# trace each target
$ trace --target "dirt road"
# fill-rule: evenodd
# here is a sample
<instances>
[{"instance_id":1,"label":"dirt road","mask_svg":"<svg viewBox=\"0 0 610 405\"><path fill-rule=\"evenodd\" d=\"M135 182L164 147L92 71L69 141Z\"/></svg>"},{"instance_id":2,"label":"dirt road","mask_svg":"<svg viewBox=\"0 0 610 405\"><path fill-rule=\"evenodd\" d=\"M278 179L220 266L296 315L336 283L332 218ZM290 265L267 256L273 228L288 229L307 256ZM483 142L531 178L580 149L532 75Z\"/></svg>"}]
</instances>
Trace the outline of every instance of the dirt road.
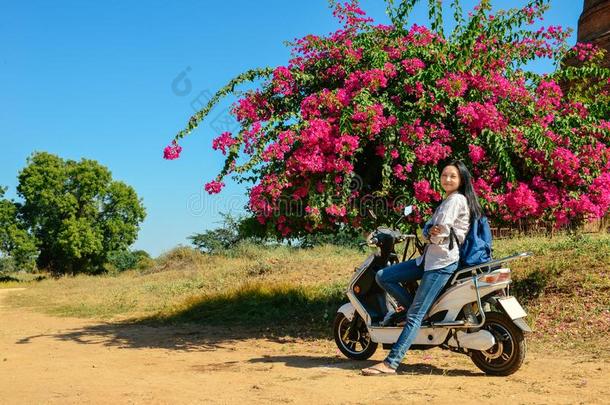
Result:
<instances>
[{"instance_id":1,"label":"dirt road","mask_svg":"<svg viewBox=\"0 0 610 405\"><path fill-rule=\"evenodd\" d=\"M157 327L103 323L71 318L57 318L2 306L3 297L11 290L0 290L0 403L113 403L316 403L504 403L610 403L610 358L569 357L567 353L529 353L523 369L508 378L486 377L466 357L438 350L411 353L400 368L400 375L387 377L362 377L359 369L374 362L353 362L339 356L333 342L324 340L307 341L293 338L261 338L234 330L223 331L198 327ZM373 360L383 359L383 350L378 350Z\"/></svg>"}]
</instances>

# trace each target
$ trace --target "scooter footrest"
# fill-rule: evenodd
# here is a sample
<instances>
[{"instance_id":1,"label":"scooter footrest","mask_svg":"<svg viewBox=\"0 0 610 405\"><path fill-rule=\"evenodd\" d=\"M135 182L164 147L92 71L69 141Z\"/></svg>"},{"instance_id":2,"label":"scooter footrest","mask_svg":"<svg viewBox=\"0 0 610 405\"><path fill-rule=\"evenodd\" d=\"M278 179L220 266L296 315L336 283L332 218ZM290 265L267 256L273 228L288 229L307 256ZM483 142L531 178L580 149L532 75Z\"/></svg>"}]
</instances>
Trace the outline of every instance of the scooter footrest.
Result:
<instances>
[{"instance_id":1,"label":"scooter footrest","mask_svg":"<svg viewBox=\"0 0 610 405\"><path fill-rule=\"evenodd\" d=\"M454 321L438 322L434 322L430 325L436 327L452 327L463 326L467 323L463 320L459 320L461 321Z\"/></svg>"}]
</instances>

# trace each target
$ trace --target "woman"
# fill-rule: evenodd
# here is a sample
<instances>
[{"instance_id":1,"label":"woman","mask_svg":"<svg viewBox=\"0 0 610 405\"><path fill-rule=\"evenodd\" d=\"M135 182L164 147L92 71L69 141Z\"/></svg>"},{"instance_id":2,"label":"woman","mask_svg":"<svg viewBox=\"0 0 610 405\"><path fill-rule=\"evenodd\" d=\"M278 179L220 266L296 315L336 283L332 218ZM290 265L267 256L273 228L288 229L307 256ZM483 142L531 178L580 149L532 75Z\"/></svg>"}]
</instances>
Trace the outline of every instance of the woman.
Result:
<instances>
[{"instance_id":1,"label":"woman","mask_svg":"<svg viewBox=\"0 0 610 405\"><path fill-rule=\"evenodd\" d=\"M424 228L424 237L428 242L422 256L381 270L376 274L376 280L403 308L407 308L405 326L399 338L384 361L373 366L362 370L364 375L394 374L410 346L417 335L423 319L438 295L458 266L459 258L459 248L453 244L450 250L450 232L452 228L460 243L464 241L470 225L470 220L481 216L481 209L472 185L472 178L468 170L461 161L454 161L443 168L440 179L444 194L444 199ZM414 281L420 278L421 282L414 297L411 297L399 283Z\"/></svg>"}]
</instances>

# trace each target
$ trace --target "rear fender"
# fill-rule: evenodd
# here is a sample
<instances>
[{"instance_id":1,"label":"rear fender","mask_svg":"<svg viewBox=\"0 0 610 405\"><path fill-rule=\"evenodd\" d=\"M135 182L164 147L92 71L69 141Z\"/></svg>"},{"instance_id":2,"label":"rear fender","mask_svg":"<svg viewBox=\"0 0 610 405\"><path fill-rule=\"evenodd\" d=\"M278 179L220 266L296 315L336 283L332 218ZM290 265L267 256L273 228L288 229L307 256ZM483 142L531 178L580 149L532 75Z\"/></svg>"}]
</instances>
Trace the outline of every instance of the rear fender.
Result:
<instances>
[{"instance_id":1,"label":"rear fender","mask_svg":"<svg viewBox=\"0 0 610 405\"><path fill-rule=\"evenodd\" d=\"M513 322L517 326L524 332L528 333L532 331L531 327L527 324L525 311L519 306L516 311L513 309L509 311L501 301L504 297L490 296L492 297L487 297L484 301L490 304L498 311L503 313L509 317ZM519 314L519 310L524 311Z\"/></svg>"}]
</instances>

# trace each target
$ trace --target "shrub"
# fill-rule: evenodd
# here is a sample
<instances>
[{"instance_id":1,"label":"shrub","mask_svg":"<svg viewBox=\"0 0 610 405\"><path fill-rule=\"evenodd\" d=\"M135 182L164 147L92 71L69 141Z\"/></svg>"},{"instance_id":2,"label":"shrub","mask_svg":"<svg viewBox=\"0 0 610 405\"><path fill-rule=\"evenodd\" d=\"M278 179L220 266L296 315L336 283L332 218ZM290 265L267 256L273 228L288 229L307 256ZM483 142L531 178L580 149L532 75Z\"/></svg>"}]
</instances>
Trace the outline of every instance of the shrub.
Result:
<instances>
[{"instance_id":1,"label":"shrub","mask_svg":"<svg viewBox=\"0 0 610 405\"><path fill-rule=\"evenodd\" d=\"M170 269L181 269L190 268L202 264L204 256L200 251L194 248L186 246L179 246L165 252L155 259L155 266L148 270L152 272L164 271Z\"/></svg>"},{"instance_id":2,"label":"shrub","mask_svg":"<svg viewBox=\"0 0 610 405\"><path fill-rule=\"evenodd\" d=\"M393 26L374 25L354 1L342 4L331 2L343 28L327 36L308 35L291 43L293 56L286 66L251 70L235 78L215 95L206 107L194 115L166 150L165 158L177 158L181 149L177 142L199 125L220 98L234 92L238 84L263 78L262 84L238 100L231 111L242 126L238 133L222 133L211 145L227 157L218 177L204 186L209 193L220 193L225 175L233 174L239 179L255 181L249 190L248 208L265 233L289 237L315 232L328 233L345 226L370 229L372 222L364 213L371 206L386 223L394 223L404 205L415 202L417 208L410 220L419 224L441 198L438 168L452 158L464 160L476 177L475 188L487 213L496 223L551 222L558 227L605 215L610 205L610 100L608 90L610 71L597 65L604 53L593 46L578 44L572 50L565 44L569 33L556 25L535 30L529 27L544 14L548 1L533 0L524 7L491 14L490 1L484 1L464 19L459 0L452 3L456 25L451 35L444 35L441 2L430 1L431 28L404 25L415 0L406 0L395 6L390 0L388 10ZM526 63L541 57L559 61L574 56L582 62L581 67L562 67L548 76L526 71ZM559 85L567 81L573 84L568 89Z\"/></svg>"},{"instance_id":3,"label":"shrub","mask_svg":"<svg viewBox=\"0 0 610 405\"><path fill-rule=\"evenodd\" d=\"M13 273L16 269L15 263L13 258L11 257L0 257L0 275L2 274L6 274Z\"/></svg>"},{"instance_id":4,"label":"shrub","mask_svg":"<svg viewBox=\"0 0 610 405\"><path fill-rule=\"evenodd\" d=\"M149 267L154 263L148 253L142 250L130 251L124 250L122 251L117 251L111 252L108 256L108 264L112 266L112 269L118 272L133 269L143 269Z\"/></svg>"}]
</instances>

